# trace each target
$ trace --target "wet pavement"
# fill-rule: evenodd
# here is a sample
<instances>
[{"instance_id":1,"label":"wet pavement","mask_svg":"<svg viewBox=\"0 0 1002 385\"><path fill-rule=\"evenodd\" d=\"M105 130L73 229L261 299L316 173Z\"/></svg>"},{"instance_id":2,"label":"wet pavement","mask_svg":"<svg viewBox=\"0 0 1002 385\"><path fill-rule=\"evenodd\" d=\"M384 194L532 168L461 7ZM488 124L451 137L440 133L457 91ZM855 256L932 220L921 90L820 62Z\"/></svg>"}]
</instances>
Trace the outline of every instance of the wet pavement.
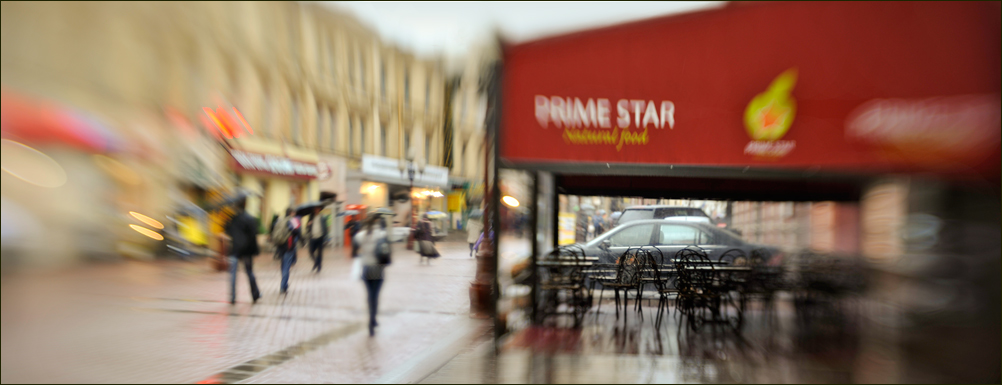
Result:
<instances>
[{"instance_id":1,"label":"wet pavement","mask_svg":"<svg viewBox=\"0 0 1002 385\"><path fill-rule=\"evenodd\" d=\"M494 344L487 338L481 339L475 348L468 349L426 379L422 383L834 383L884 381L886 374L861 368L857 345L818 340L828 345L822 352L807 352L810 345L796 339L797 328L791 302L787 298L778 302L776 319L770 322L761 311L749 311L751 318L739 334L728 326L705 326L695 333L674 317L666 317L659 329L653 323L658 300L643 301L643 320L632 309L627 319L616 317L612 301L607 298L600 313L593 310L588 315L582 328L532 327L511 333L502 340L498 357L493 354ZM842 338L851 339L859 337L846 333Z\"/></svg>"},{"instance_id":2,"label":"wet pavement","mask_svg":"<svg viewBox=\"0 0 1002 385\"><path fill-rule=\"evenodd\" d=\"M327 250L323 272L310 273L311 261L303 250L293 271L287 296L279 295L280 265L267 254L255 259L255 272L264 297L252 306L245 275L238 277L237 305L228 304L228 274L211 270L208 260L139 262L88 266L59 272L4 275L2 283L2 382L229 383L293 382L358 383L418 381L453 357L475 335L484 334L485 322L469 318L468 288L476 267L465 243L440 243L441 257L429 265L419 265L417 255L398 244L380 298L379 327L375 338L368 337L364 285L349 278L350 264L343 250Z\"/></svg>"}]
</instances>

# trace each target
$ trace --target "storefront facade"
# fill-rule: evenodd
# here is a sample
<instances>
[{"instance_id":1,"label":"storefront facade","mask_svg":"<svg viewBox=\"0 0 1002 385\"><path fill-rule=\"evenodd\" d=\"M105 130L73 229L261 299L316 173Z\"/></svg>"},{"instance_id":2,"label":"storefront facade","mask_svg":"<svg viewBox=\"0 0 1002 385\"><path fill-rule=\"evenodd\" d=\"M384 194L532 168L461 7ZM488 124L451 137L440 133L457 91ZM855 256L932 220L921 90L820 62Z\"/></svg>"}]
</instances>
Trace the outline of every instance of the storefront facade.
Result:
<instances>
[{"instance_id":1,"label":"storefront facade","mask_svg":"<svg viewBox=\"0 0 1002 385\"><path fill-rule=\"evenodd\" d=\"M239 140L239 144L229 151L230 155L229 164L239 181L239 186L259 194L248 199L247 212L261 220L262 226L268 226L274 218L283 216L287 208L312 201L319 200L320 190L319 180L322 168L320 160L315 151L304 149L297 147L248 138Z\"/></svg>"},{"instance_id":2,"label":"storefront facade","mask_svg":"<svg viewBox=\"0 0 1002 385\"><path fill-rule=\"evenodd\" d=\"M346 201L350 204L361 204L373 209L387 206L398 214L394 219L396 226L410 226L408 216L411 211L411 201L415 204L416 212L439 211L445 212L447 208L446 193L450 190L447 168L435 166L425 166L422 172L414 172L413 189L406 170L402 168L399 160L371 155L364 155L359 170L347 170L346 189Z\"/></svg>"}]
</instances>

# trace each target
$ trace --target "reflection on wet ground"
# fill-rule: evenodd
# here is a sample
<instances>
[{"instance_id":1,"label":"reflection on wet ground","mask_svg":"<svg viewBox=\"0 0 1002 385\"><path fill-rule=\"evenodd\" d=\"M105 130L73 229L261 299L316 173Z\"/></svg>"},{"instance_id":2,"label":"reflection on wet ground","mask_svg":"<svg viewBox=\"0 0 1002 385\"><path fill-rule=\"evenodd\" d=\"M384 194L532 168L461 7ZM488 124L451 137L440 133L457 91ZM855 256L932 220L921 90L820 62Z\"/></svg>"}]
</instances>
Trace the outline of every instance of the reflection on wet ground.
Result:
<instances>
[{"instance_id":1,"label":"reflection on wet ground","mask_svg":"<svg viewBox=\"0 0 1002 385\"><path fill-rule=\"evenodd\" d=\"M534 327L514 332L502 341L501 351L496 359L492 358L489 340L476 352L460 356L437 373L426 379L425 383L489 382L506 383L836 383L859 382L858 362L861 358L859 336L846 320L827 319L826 324L806 330L806 323L797 315L791 296L785 296L777 303L775 317L770 317L758 308L749 309L747 321L739 334L731 326L708 324L693 332L680 318L669 313L658 329L653 325L658 302L643 300L643 318L633 311L625 322L621 316L618 320L612 307L604 303L602 313L590 312L582 328ZM854 317L854 313L845 313L844 318Z\"/></svg>"}]
</instances>

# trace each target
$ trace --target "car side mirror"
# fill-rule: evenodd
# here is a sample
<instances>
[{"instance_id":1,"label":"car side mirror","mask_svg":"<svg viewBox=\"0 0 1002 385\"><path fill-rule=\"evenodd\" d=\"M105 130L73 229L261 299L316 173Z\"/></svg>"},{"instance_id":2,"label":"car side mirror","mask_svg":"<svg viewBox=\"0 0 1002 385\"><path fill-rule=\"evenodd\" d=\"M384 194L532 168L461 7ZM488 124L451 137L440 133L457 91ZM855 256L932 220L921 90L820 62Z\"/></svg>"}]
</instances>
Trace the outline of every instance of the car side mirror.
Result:
<instances>
[{"instance_id":1,"label":"car side mirror","mask_svg":"<svg viewBox=\"0 0 1002 385\"><path fill-rule=\"evenodd\" d=\"M602 248L607 249L611 246L611 240L607 239L604 239L600 244Z\"/></svg>"}]
</instances>

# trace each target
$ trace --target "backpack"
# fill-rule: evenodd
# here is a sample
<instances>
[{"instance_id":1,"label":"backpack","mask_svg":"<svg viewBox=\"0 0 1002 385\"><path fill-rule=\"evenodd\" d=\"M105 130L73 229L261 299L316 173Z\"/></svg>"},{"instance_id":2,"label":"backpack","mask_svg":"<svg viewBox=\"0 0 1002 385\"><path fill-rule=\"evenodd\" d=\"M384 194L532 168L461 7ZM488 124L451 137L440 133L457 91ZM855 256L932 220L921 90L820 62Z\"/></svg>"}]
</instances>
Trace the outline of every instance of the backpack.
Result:
<instances>
[{"instance_id":1,"label":"backpack","mask_svg":"<svg viewBox=\"0 0 1002 385\"><path fill-rule=\"evenodd\" d=\"M375 256L379 264L383 265L387 265L391 264L391 245L386 237L382 237L377 241L375 251Z\"/></svg>"},{"instance_id":2,"label":"backpack","mask_svg":"<svg viewBox=\"0 0 1002 385\"><path fill-rule=\"evenodd\" d=\"M278 225L275 228L270 239L275 247L281 247L286 246L288 241L292 234L292 232L298 225L298 221L294 221L295 217L287 217Z\"/></svg>"}]
</instances>

